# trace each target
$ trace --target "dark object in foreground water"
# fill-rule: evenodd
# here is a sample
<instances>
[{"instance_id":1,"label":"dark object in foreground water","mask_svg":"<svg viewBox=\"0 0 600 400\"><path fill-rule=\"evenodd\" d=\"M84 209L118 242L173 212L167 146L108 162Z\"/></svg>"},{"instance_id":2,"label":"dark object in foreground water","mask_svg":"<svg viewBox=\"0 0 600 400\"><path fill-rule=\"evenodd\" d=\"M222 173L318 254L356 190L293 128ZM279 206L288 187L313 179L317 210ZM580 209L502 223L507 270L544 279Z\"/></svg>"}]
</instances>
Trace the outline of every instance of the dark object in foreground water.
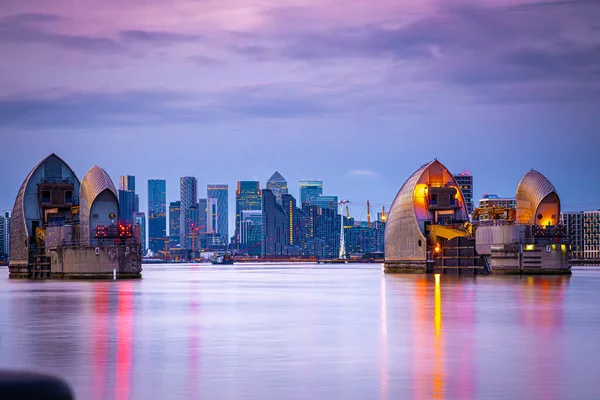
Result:
<instances>
[{"instance_id":1,"label":"dark object in foreground water","mask_svg":"<svg viewBox=\"0 0 600 400\"><path fill-rule=\"evenodd\" d=\"M27 399L44 400L70 400L74 399L72 392L66 382L56 377L43 374L28 372L0 371L0 392L2 400L23 400Z\"/></svg>"}]
</instances>

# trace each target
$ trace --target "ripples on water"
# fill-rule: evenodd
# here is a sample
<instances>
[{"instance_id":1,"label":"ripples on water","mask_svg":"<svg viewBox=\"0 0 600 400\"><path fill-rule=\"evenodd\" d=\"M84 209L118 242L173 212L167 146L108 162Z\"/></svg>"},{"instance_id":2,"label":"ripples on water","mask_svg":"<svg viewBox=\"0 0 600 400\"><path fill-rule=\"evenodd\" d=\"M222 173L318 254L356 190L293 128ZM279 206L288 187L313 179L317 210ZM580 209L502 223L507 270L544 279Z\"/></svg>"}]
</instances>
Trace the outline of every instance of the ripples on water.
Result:
<instances>
[{"instance_id":1,"label":"ripples on water","mask_svg":"<svg viewBox=\"0 0 600 400\"><path fill-rule=\"evenodd\" d=\"M6 268L0 269L0 367L51 372L68 379L79 399L341 399L600 399L600 271L576 271L572 277L465 277L410 275L384 275L379 266L351 264L338 267L310 265L235 265L228 268L173 265L145 267L143 280L98 282L50 281L43 282L9 281Z\"/></svg>"}]
</instances>

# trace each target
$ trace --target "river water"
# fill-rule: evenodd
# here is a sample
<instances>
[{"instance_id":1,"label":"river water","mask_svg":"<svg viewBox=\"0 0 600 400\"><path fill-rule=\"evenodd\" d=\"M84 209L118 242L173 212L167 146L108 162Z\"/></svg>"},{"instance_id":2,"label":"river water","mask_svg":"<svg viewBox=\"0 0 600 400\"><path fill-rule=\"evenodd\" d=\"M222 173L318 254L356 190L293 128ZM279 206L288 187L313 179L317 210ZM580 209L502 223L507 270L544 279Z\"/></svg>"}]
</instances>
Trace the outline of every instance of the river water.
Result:
<instances>
[{"instance_id":1,"label":"river water","mask_svg":"<svg viewBox=\"0 0 600 400\"><path fill-rule=\"evenodd\" d=\"M383 275L380 265L354 264L340 266L243 264L224 267L184 265L145 266L142 280L93 282L73 281L9 281L6 267L0 267L0 368L23 369L53 373L66 379L80 399L512 399L600 399L600 270L575 271L572 277L465 277L410 275Z\"/></svg>"}]
</instances>

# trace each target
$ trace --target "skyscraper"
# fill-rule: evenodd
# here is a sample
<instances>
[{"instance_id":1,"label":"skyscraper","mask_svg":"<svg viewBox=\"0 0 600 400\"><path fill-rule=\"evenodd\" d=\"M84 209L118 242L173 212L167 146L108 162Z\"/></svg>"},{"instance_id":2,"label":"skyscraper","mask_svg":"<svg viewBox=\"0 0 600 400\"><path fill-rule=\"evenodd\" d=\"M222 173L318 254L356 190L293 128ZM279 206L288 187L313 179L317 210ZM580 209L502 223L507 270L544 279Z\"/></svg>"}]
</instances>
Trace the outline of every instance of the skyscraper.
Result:
<instances>
[{"instance_id":1,"label":"skyscraper","mask_svg":"<svg viewBox=\"0 0 600 400\"><path fill-rule=\"evenodd\" d=\"M261 210L261 204L262 200L260 187L260 183L257 181L239 181L236 193L236 220L235 233L236 243L240 244L240 232L241 212L244 210Z\"/></svg>"},{"instance_id":2,"label":"skyscraper","mask_svg":"<svg viewBox=\"0 0 600 400\"><path fill-rule=\"evenodd\" d=\"M181 247L187 249L191 248L191 241L188 240L190 235L191 224L196 221L192 221L190 210L197 207L198 196L197 195L197 181L195 177L190 176L180 178L180 241Z\"/></svg>"},{"instance_id":3,"label":"skyscraper","mask_svg":"<svg viewBox=\"0 0 600 400\"><path fill-rule=\"evenodd\" d=\"M4 215L0 215L0 260L4 260L8 257L9 253L9 245L10 239L9 235L10 229L10 213L5 211Z\"/></svg>"},{"instance_id":4,"label":"skyscraper","mask_svg":"<svg viewBox=\"0 0 600 400\"><path fill-rule=\"evenodd\" d=\"M166 180L148 180L148 220L149 242L149 249L156 254L165 250L166 230Z\"/></svg>"},{"instance_id":5,"label":"skyscraper","mask_svg":"<svg viewBox=\"0 0 600 400\"><path fill-rule=\"evenodd\" d=\"M474 210L473 193L473 177L468 171L454 176L456 181L459 186L464 198L468 213L472 214Z\"/></svg>"},{"instance_id":6,"label":"skyscraper","mask_svg":"<svg viewBox=\"0 0 600 400\"><path fill-rule=\"evenodd\" d=\"M214 198L207 198L207 227L206 231L209 233L217 233L218 229L218 199Z\"/></svg>"},{"instance_id":7,"label":"skyscraper","mask_svg":"<svg viewBox=\"0 0 600 400\"><path fill-rule=\"evenodd\" d=\"M217 225L215 232L219 234L222 243L226 245L229 239L228 200L228 185L220 184L211 184L207 186L207 197L210 199L217 199Z\"/></svg>"},{"instance_id":8,"label":"skyscraper","mask_svg":"<svg viewBox=\"0 0 600 400\"><path fill-rule=\"evenodd\" d=\"M135 179L135 176L125 175L120 177L119 196L119 205L120 211L119 216L121 222L131 224L133 223L133 216L136 209Z\"/></svg>"},{"instance_id":9,"label":"skyscraper","mask_svg":"<svg viewBox=\"0 0 600 400\"><path fill-rule=\"evenodd\" d=\"M300 192L300 204L306 203L312 198L321 196L323 192L323 184L321 180L303 180L299 182Z\"/></svg>"},{"instance_id":10,"label":"skyscraper","mask_svg":"<svg viewBox=\"0 0 600 400\"><path fill-rule=\"evenodd\" d=\"M147 249L146 244L146 216L144 212L137 212L135 213L134 214L134 224L136 225L140 225L142 233L141 232L142 242L142 249L144 253Z\"/></svg>"},{"instance_id":11,"label":"skyscraper","mask_svg":"<svg viewBox=\"0 0 600 400\"><path fill-rule=\"evenodd\" d=\"M262 194L262 256L279 256L284 254L284 248L290 243L288 217L280 204L277 203L275 195L270 189L265 189Z\"/></svg>"},{"instance_id":12,"label":"skyscraper","mask_svg":"<svg viewBox=\"0 0 600 400\"><path fill-rule=\"evenodd\" d=\"M180 244L180 200L175 202L171 202L169 208L169 247L173 248Z\"/></svg>"},{"instance_id":13,"label":"skyscraper","mask_svg":"<svg viewBox=\"0 0 600 400\"><path fill-rule=\"evenodd\" d=\"M267 189L271 190L275 196L278 203L281 204L282 200L282 195L288 193L288 189L287 182L283 176L277 171L276 171L267 182Z\"/></svg>"},{"instance_id":14,"label":"skyscraper","mask_svg":"<svg viewBox=\"0 0 600 400\"><path fill-rule=\"evenodd\" d=\"M208 199L204 198L205 199L199 199L198 204L198 216L197 221L199 240L199 244L200 248L206 248L206 239L208 231Z\"/></svg>"},{"instance_id":15,"label":"skyscraper","mask_svg":"<svg viewBox=\"0 0 600 400\"><path fill-rule=\"evenodd\" d=\"M338 206L338 196L322 196L312 197L307 202L311 205L315 205L322 209L328 209L326 208L337 210Z\"/></svg>"}]
</instances>

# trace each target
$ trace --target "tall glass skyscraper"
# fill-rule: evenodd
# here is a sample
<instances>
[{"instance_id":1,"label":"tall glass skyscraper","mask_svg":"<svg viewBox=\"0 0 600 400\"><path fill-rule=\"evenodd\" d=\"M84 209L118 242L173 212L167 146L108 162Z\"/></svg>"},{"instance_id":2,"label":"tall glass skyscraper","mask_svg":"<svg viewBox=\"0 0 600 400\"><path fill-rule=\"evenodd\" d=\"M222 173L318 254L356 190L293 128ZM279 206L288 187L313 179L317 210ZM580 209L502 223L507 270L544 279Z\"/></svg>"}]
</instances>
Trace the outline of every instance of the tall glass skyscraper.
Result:
<instances>
[{"instance_id":1,"label":"tall glass skyscraper","mask_svg":"<svg viewBox=\"0 0 600 400\"><path fill-rule=\"evenodd\" d=\"M142 248L144 252L145 252L147 248L146 245L146 217L144 212L135 212L134 215L134 221L135 225L140 225L141 227L142 243Z\"/></svg>"},{"instance_id":2,"label":"tall glass skyscraper","mask_svg":"<svg viewBox=\"0 0 600 400\"><path fill-rule=\"evenodd\" d=\"M222 243L226 245L229 241L228 198L228 185L220 184L209 184L207 187L207 195L208 199L217 199L217 223L215 231L220 237Z\"/></svg>"},{"instance_id":3,"label":"tall glass skyscraper","mask_svg":"<svg viewBox=\"0 0 600 400\"><path fill-rule=\"evenodd\" d=\"M321 196L323 192L323 184L321 180L303 180L299 182L300 192L300 200L301 204L307 203L310 199Z\"/></svg>"},{"instance_id":4,"label":"tall glass skyscraper","mask_svg":"<svg viewBox=\"0 0 600 400\"><path fill-rule=\"evenodd\" d=\"M180 200L175 202L171 202L169 208L169 247L173 248L180 244Z\"/></svg>"},{"instance_id":5,"label":"tall glass skyscraper","mask_svg":"<svg viewBox=\"0 0 600 400\"><path fill-rule=\"evenodd\" d=\"M119 205L120 211L119 216L122 223L134 224L134 213L136 210L135 178L135 176L126 175L120 177L119 193Z\"/></svg>"},{"instance_id":6,"label":"tall glass skyscraper","mask_svg":"<svg viewBox=\"0 0 600 400\"><path fill-rule=\"evenodd\" d=\"M276 171L267 182L267 189L270 189L272 191L276 198L277 203L280 204L282 203L282 194L288 194L288 189L287 182L283 176L277 171Z\"/></svg>"},{"instance_id":7,"label":"tall glass skyscraper","mask_svg":"<svg viewBox=\"0 0 600 400\"><path fill-rule=\"evenodd\" d=\"M149 249L156 254L165 250L166 230L167 221L166 220L166 180L148 180L148 215Z\"/></svg>"},{"instance_id":8,"label":"tall glass skyscraper","mask_svg":"<svg viewBox=\"0 0 600 400\"><path fill-rule=\"evenodd\" d=\"M192 215L190 211L193 207L197 213L197 204L198 200L197 191L197 181L195 177L189 176L180 178L180 243L182 248L190 248L192 240L188 241L188 236L190 236L190 230L192 222L196 223L197 222L192 220Z\"/></svg>"},{"instance_id":9,"label":"tall glass skyscraper","mask_svg":"<svg viewBox=\"0 0 600 400\"><path fill-rule=\"evenodd\" d=\"M235 233L236 243L240 244L240 232L241 212L244 210L261 210L262 196L260 188L260 183L257 181L239 181L236 193L236 220Z\"/></svg>"}]
</instances>

